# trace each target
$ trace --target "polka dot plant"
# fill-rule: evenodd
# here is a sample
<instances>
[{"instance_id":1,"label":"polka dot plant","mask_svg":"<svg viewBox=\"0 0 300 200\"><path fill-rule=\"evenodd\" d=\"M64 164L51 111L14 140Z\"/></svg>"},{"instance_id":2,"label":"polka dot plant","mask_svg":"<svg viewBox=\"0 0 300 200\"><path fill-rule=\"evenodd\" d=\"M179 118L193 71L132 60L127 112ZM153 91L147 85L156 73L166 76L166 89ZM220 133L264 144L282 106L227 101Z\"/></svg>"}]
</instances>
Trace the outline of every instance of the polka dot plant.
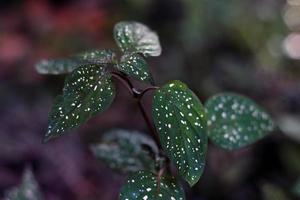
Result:
<instances>
[{"instance_id":1,"label":"polka dot plant","mask_svg":"<svg viewBox=\"0 0 300 200\"><path fill-rule=\"evenodd\" d=\"M81 125L91 118L104 111L112 105L117 93L116 81L120 81L131 94L136 101L152 137L142 137L138 134L125 131L109 132L98 145L94 144L91 148L95 156L112 168L117 169L123 173L132 173L121 190L120 200L185 200L184 190L178 180L171 176L176 171L171 169L171 165L175 166L179 175L191 186L198 183L204 171L208 143L208 139L212 140L215 145L226 150L235 150L252 144L268 135L274 129L274 123L266 111L247 97L231 93L222 93L212 97L203 106L198 98L186 84L180 81L171 81L160 87L156 85L146 60L147 56L159 56L162 50L157 34L146 26L138 22L124 21L115 25L113 35L121 53L119 59L113 50L94 50L83 52L63 59L44 59L36 65L37 71L42 74L67 74L62 94L56 98L49 115L49 126L44 138L45 142L51 139L62 135ZM154 90L152 102L152 120L143 105L142 100L147 92ZM141 89L136 87L132 79L142 82L145 87Z\"/></svg>"}]
</instances>

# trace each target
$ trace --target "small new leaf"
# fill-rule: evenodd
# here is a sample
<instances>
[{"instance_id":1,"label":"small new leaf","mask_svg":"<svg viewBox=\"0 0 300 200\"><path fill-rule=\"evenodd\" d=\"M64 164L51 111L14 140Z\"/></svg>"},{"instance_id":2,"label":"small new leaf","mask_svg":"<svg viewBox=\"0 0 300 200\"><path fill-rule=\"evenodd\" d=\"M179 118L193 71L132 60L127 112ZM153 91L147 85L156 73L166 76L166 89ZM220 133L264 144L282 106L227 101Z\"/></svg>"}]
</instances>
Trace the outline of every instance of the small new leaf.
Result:
<instances>
[{"instance_id":1,"label":"small new leaf","mask_svg":"<svg viewBox=\"0 0 300 200\"><path fill-rule=\"evenodd\" d=\"M48 131L45 136L44 141L46 141L53 137L57 137L70 130L80 125L86 121L91 117L107 109L111 104L115 96L115 88L110 75L106 70L106 65L98 65L84 65L78 68L74 71L66 78L63 94L56 99L49 116L49 122Z\"/></svg>"},{"instance_id":2,"label":"small new leaf","mask_svg":"<svg viewBox=\"0 0 300 200\"><path fill-rule=\"evenodd\" d=\"M83 60L64 58L66 59L44 59L37 63L36 65L36 69L38 73L43 74L50 74L55 75L62 74L66 74L71 72L82 64L83 64Z\"/></svg>"},{"instance_id":3,"label":"small new leaf","mask_svg":"<svg viewBox=\"0 0 300 200\"><path fill-rule=\"evenodd\" d=\"M132 76L138 80L146 82L153 84L153 80L147 63L143 57L141 55L137 54L126 54L121 57L120 65L119 63L118 68L118 69L123 72L130 76Z\"/></svg>"},{"instance_id":4,"label":"small new leaf","mask_svg":"<svg viewBox=\"0 0 300 200\"><path fill-rule=\"evenodd\" d=\"M14 188L7 192L4 198L4 200L42 200L43 198L38 185L37 181L36 181L32 172L30 169L26 169L24 172L22 180L22 182L20 185L20 186Z\"/></svg>"},{"instance_id":5,"label":"small new leaf","mask_svg":"<svg viewBox=\"0 0 300 200\"><path fill-rule=\"evenodd\" d=\"M228 150L232 150L241 148L251 144L262 138L270 133L273 129L274 125L270 117L261 107L256 104L251 100L243 96L231 93L223 93L212 97L206 102L205 106L207 114L207 128L209 137L214 143L220 147Z\"/></svg>"},{"instance_id":6,"label":"small new leaf","mask_svg":"<svg viewBox=\"0 0 300 200\"><path fill-rule=\"evenodd\" d=\"M142 170L147 170L155 172L156 163L155 162L156 158L158 158L158 149L156 145L151 138L143 134L136 131L132 132L124 130L113 130L103 135L101 143L92 145L91 148L96 158L108 165L111 168L122 173L135 172Z\"/></svg>"},{"instance_id":7,"label":"small new leaf","mask_svg":"<svg viewBox=\"0 0 300 200\"><path fill-rule=\"evenodd\" d=\"M155 125L160 137L161 142L167 153L173 162L175 163L180 174L191 186L197 182L202 174L204 168L207 146L206 123L204 107L194 93L183 83L179 81L172 81L156 91L154 95L153 106L152 111Z\"/></svg>"},{"instance_id":8,"label":"small new leaf","mask_svg":"<svg viewBox=\"0 0 300 200\"><path fill-rule=\"evenodd\" d=\"M131 175L128 179L126 184L122 187L120 195L119 200L160 200L158 199L165 200L185 200L185 196L184 192L182 188L173 177L163 176L159 177L152 173L147 171L140 171Z\"/></svg>"},{"instance_id":9,"label":"small new leaf","mask_svg":"<svg viewBox=\"0 0 300 200\"><path fill-rule=\"evenodd\" d=\"M156 33L151 30L145 25L141 23L135 22L126 21L124 22L120 22L115 25L114 30L114 37L116 41L117 44L123 52L128 53L128 52L133 53L141 53L145 56L159 56L161 53L161 48L160 44L159 39Z\"/></svg>"}]
</instances>

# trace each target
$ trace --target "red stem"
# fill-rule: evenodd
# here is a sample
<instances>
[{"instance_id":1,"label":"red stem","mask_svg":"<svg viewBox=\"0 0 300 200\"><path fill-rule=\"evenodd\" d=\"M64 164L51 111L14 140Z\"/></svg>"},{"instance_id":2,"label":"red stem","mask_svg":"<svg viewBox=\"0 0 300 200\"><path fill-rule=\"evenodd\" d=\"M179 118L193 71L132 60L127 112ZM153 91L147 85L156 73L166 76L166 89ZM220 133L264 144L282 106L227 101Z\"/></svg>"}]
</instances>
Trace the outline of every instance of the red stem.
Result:
<instances>
[{"instance_id":1,"label":"red stem","mask_svg":"<svg viewBox=\"0 0 300 200\"><path fill-rule=\"evenodd\" d=\"M139 108L146 123L148 127L152 134L151 135L158 147L160 151L160 156L165 157L166 161L165 169L161 169L160 173L163 173L165 170L169 173L171 173L170 160L164 153L158 136L156 130L145 109L142 103L142 99L145 94L150 91L158 89L160 87L154 86L150 86L144 90L140 91L134 87L130 80L128 79L127 75L125 75L119 72L111 72L112 76L119 80L128 90L137 101Z\"/></svg>"},{"instance_id":2,"label":"red stem","mask_svg":"<svg viewBox=\"0 0 300 200\"><path fill-rule=\"evenodd\" d=\"M133 96L134 94L133 90L134 88L132 84L127 77L126 77L120 73L114 72L110 73L112 74L112 76L119 80L128 90Z\"/></svg>"},{"instance_id":3,"label":"red stem","mask_svg":"<svg viewBox=\"0 0 300 200\"><path fill-rule=\"evenodd\" d=\"M159 138L157 136L155 128L152 124L151 121L146 112L141 101L143 96L149 91L159 88L156 86L152 86L147 88L142 91L137 90L130 81L127 76L122 74L118 72L111 72L112 76L119 80L128 90L133 96L137 100L139 108L146 123L152 134L152 137L160 149L162 149L161 146Z\"/></svg>"},{"instance_id":4,"label":"red stem","mask_svg":"<svg viewBox=\"0 0 300 200\"><path fill-rule=\"evenodd\" d=\"M149 91L158 89L160 87L155 86L151 86L147 88L142 91L140 95L141 95L142 98L144 95L145 94Z\"/></svg>"},{"instance_id":5,"label":"red stem","mask_svg":"<svg viewBox=\"0 0 300 200\"><path fill-rule=\"evenodd\" d=\"M138 99L138 105L145 121L148 127L152 133L153 138L158 146L160 150L161 149L162 149L160 141L156 133L155 127L152 125L151 121L148 116L145 110L141 101L141 99Z\"/></svg>"}]
</instances>

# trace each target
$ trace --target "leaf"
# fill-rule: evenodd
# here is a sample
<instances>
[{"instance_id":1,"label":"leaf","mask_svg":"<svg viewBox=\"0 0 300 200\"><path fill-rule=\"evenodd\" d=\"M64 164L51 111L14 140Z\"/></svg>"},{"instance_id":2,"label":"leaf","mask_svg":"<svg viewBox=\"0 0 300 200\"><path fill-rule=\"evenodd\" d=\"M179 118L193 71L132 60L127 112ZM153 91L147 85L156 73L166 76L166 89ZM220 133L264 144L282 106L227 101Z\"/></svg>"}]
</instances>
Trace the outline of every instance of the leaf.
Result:
<instances>
[{"instance_id":1,"label":"leaf","mask_svg":"<svg viewBox=\"0 0 300 200\"><path fill-rule=\"evenodd\" d=\"M179 81L172 81L155 92L154 97L152 111L153 113L154 123L159 134L161 142L170 158L175 163L180 174L192 186L197 182L202 174L204 168L207 146L207 137L205 131L206 127L205 112L201 103L194 93L183 83Z\"/></svg>"},{"instance_id":2,"label":"leaf","mask_svg":"<svg viewBox=\"0 0 300 200\"><path fill-rule=\"evenodd\" d=\"M135 131L132 132L124 130L112 130L104 135L100 144L91 145L91 149L96 157L103 162L113 169L119 171L123 173L131 172L135 172L141 170L146 170L155 171L155 160L158 156L158 149L156 145L151 138L139 132Z\"/></svg>"},{"instance_id":3,"label":"leaf","mask_svg":"<svg viewBox=\"0 0 300 200\"><path fill-rule=\"evenodd\" d=\"M120 195L119 200L156 200L160 199L165 200L185 200L185 196L184 192L182 188L173 177L162 176L159 180L157 176L150 172L144 171L140 171L131 175L128 179L126 184L122 187Z\"/></svg>"},{"instance_id":4,"label":"leaf","mask_svg":"<svg viewBox=\"0 0 300 200\"><path fill-rule=\"evenodd\" d=\"M300 180L298 177L298 179L292 188L292 191L291 191L296 197L300 198Z\"/></svg>"},{"instance_id":5,"label":"leaf","mask_svg":"<svg viewBox=\"0 0 300 200\"><path fill-rule=\"evenodd\" d=\"M251 144L262 138L270 133L273 129L274 125L270 117L261 107L256 104L251 100L243 96L231 93L223 93L218 95L214 96L208 100L205 106L207 114L207 118L208 136L214 143L220 147L225 149L230 150L241 148Z\"/></svg>"},{"instance_id":6,"label":"leaf","mask_svg":"<svg viewBox=\"0 0 300 200\"><path fill-rule=\"evenodd\" d=\"M276 120L276 123L280 129L283 134L287 136L296 141L300 142L300 133L299 135L300 129L300 117L299 115L291 114L282 114L278 116Z\"/></svg>"},{"instance_id":7,"label":"leaf","mask_svg":"<svg viewBox=\"0 0 300 200\"><path fill-rule=\"evenodd\" d=\"M143 24L138 22L128 21L123 21L125 22L120 22L115 25L114 30L114 37L118 46L119 46L122 51L126 53L130 52L137 53L141 53L145 56L159 56L161 53L161 48L160 44L159 39L156 33L151 30L146 26Z\"/></svg>"},{"instance_id":8,"label":"leaf","mask_svg":"<svg viewBox=\"0 0 300 200\"><path fill-rule=\"evenodd\" d=\"M22 182L20 185L20 186L14 188L7 192L4 198L4 200L42 200L43 198L38 185L37 181L36 181L32 172L30 169L26 169L24 172L22 180Z\"/></svg>"},{"instance_id":9,"label":"leaf","mask_svg":"<svg viewBox=\"0 0 300 200\"><path fill-rule=\"evenodd\" d=\"M70 58L52 59L44 59L37 63L36 66L36 70L41 74L50 74L55 75L62 74L66 74L71 72L81 65L90 63L91 64L105 64L112 63L115 59L115 54L113 51L109 50L92 50L84 52L83 52L74 56Z\"/></svg>"},{"instance_id":10,"label":"leaf","mask_svg":"<svg viewBox=\"0 0 300 200\"><path fill-rule=\"evenodd\" d=\"M78 67L84 63L80 60L76 59L71 59L65 58L67 59L44 59L37 63L36 65L36 69L38 73L43 74L50 74L54 75L70 73L71 72Z\"/></svg>"},{"instance_id":11,"label":"leaf","mask_svg":"<svg viewBox=\"0 0 300 200\"><path fill-rule=\"evenodd\" d=\"M112 63L115 61L116 57L115 53L111 50L88 50L90 51L83 52L79 54L78 54L74 57L80 59L87 61L88 61L94 64L105 64Z\"/></svg>"},{"instance_id":12,"label":"leaf","mask_svg":"<svg viewBox=\"0 0 300 200\"><path fill-rule=\"evenodd\" d=\"M288 196L285 193L284 189L279 186L270 183L266 183L262 186L261 191L262 189L262 195L264 200L289 200Z\"/></svg>"},{"instance_id":13,"label":"leaf","mask_svg":"<svg viewBox=\"0 0 300 200\"><path fill-rule=\"evenodd\" d=\"M134 77L135 78L141 81L149 82L149 83L153 84L153 80L151 74L149 70L148 65L144 58L141 55L137 54L126 54L121 57L121 61L119 65L118 64L118 69L123 72Z\"/></svg>"},{"instance_id":14,"label":"leaf","mask_svg":"<svg viewBox=\"0 0 300 200\"><path fill-rule=\"evenodd\" d=\"M63 95L58 96L49 115L49 121L48 132L46 133L44 141L48 141L51 137L57 137L70 130L80 125L92 117L108 108L114 99L115 95L115 87L111 79L111 75L106 70L106 65L93 65L84 65L78 68L67 77L63 91Z\"/></svg>"}]
</instances>

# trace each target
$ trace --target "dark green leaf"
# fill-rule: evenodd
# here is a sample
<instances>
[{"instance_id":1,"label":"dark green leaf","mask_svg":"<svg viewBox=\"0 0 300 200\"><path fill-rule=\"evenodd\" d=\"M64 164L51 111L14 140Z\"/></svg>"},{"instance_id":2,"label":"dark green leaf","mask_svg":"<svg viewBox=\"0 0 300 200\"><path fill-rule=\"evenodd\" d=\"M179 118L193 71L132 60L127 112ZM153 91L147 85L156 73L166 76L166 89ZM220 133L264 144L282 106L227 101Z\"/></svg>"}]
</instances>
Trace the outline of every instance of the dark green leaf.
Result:
<instances>
[{"instance_id":1,"label":"dark green leaf","mask_svg":"<svg viewBox=\"0 0 300 200\"><path fill-rule=\"evenodd\" d=\"M151 83L153 84L153 82L151 74L149 70L148 65L144 58L141 55L137 54L126 54L121 57L121 61L119 65L118 64L118 69L129 75L130 75L139 80Z\"/></svg>"},{"instance_id":2,"label":"dark green leaf","mask_svg":"<svg viewBox=\"0 0 300 200\"><path fill-rule=\"evenodd\" d=\"M207 115L208 136L214 143L222 148L230 150L241 148L251 144L262 138L268 134L272 131L274 126L272 121L270 117L261 107L256 104L251 100L243 96L231 93L224 93L214 96L208 100L205 106Z\"/></svg>"},{"instance_id":3,"label":"dark green leaf","mask_svg":"<svg viewBox=\"0 0 300 200\"><path fill-rule=\"evenodd\" d=\"M53 74L53 75L70 73L71 72L82 64L83 64L83 62L77 59L71 59L65 58L67 59L50 59L48 60L44 59L37 63L36 66L36 70L41 74Z\"/></svg>"},{"instance_id":4,"label":"dark green leaf","mask_svg":"<svg viewBox=\"0 0 300 200\"><path fill-rule=\"evenodd\" d=\"M32 172L30 169L26 169L24 172L22 182L20 185L20 186L14 188L7 192L7 193L5 196L4 200L42 200L43 198L38 185L37 181L36 181Z\"/></svg>"},{"instance_id":5,"label":"dark green leaf","mask_svg":"<svg viewBox=\"0 0 300 200\"><path fill-rule=\"evenodd\" d=\"M128 179L126 183L121 190L120 196L119 200L160 200L158 199L165 200L185 200L185 196L184 192L182 188L175 179L171 177L163 176L159 178L151 172L144 171L140 171L131 175Z\"/></svg>"},{"instance_id":6,"label":"dark green leaf","mask_svg":"<svg viewBox=\"0 0 300 200\"><path fill-rule=\"evenodd\" d=\"M161 53L161 48L157 34L151 30L146 26L143 24L136 22L124 21L126 22L120 22L114 26L114 37L118 45L124 53L125 52L129 52L140 53L144 54L144 56L159 56Z\"/></svg>"},{"instance_id":7,"label":"dark green leaf","mask_svg":"<svg viewBox=\"0 0 300 200\"><path fill-rule=\"evenodd\" d=\"M194 185L199 179L204 169L207 146L207 137L205 132L206 126L205 111L200 101L190 89L183 83L179 81L172 81L155 92L152 111L155 125L160 137L161 142L171 159L176 165L179 172L190 185Z\"/></svg>"},{"instance_id":8,"label":"dark green leaf","mask_svg":"<svg viewBox=\"0 0 300 200\"><path fill-rule=\"evenodd\" d=\"M115 96L115 87L111 79L110 74L106 72L106 65L83 65L75 70L67 77L63 91L63 95L58 97L55 102L51 112L50 113L48 131L45 136L45 141L53 137L59 136L83 123L91 117L103 111L109 107Z\"/></svg>"},{"instance_id":9,"label":"dark green leaf","mask_svg":"<svg viewBox=\"0 0 300 200\"><path fill-rule=\"evenodd\" d=\"M116 57L115 53L113 51L109 50L91 50L89 51L83 52L75 56L76 58L84 60L96 64L94 63L101 64L105 64L112 63L115 61Z\"/></svg>"},{"instance_id":10,"label":"dark green leaf","mask_svg":"<svg viewBox=\"0 0 300 200\"><path fill-rule=\"evenodd\" d=\"M91 146L92 151L97 158L106 164L111 168L115 170L119 171L123 173L140 171L141 170L149 170L155 172L155 160L158 156L158 149L156 145L151 138L139 132L131 132L124 130L112 130L104 135L102 139L101 143L97 144Z\"/></svg>"},{"instance_id":11,"label":"dark green leaf","mask_svg":"<svg viewBox=\"0 0 300 200\"><path fill-rule=\"evenodd\" d=\"M292 189L292 193L296 196L300 198L300 180L298 177L298 179L294 185Z\"/></svg>"},{"instance_id":12,"label":"dark green leaf","mask_svg":"<svg viewBox=\"0 0 300 200\"><path fill-rule=\"evenodd\" d=\"M286 194L285 193L284 189L282 187L272 184L268 183L264 183L266 184L262 185L262 194L263 200L290 200Z\"/></svg>"}]
</instances>

